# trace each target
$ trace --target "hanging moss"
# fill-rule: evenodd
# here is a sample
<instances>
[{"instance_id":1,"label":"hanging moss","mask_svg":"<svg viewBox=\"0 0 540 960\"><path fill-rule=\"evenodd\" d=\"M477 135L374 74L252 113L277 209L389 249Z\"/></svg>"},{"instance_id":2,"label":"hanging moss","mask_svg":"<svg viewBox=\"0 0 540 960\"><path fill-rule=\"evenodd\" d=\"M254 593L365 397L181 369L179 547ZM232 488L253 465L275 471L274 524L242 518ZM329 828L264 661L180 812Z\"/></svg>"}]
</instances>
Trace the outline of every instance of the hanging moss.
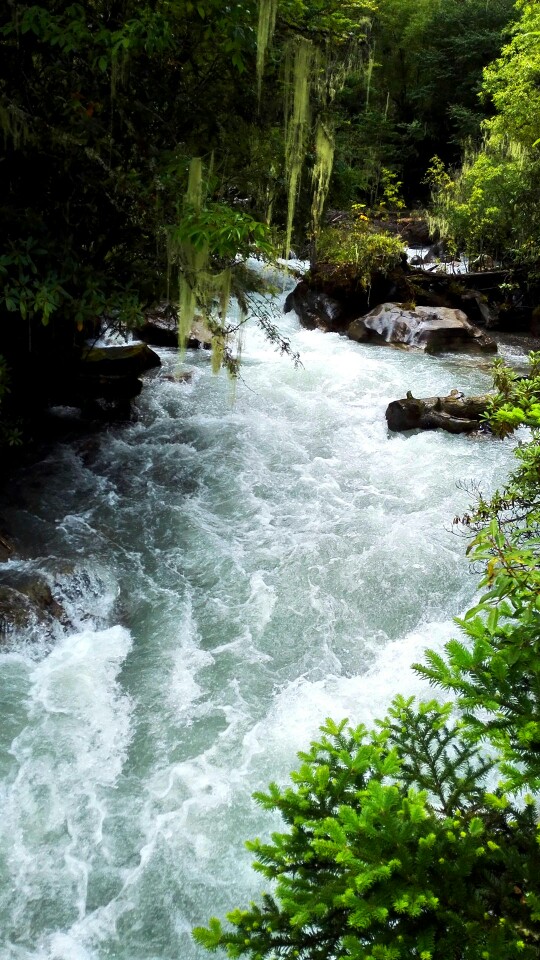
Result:
<instances>
[{"instance_id":1,"label":"hanging moss","mask_svg":"<svg viewBox=\"0 0 540 960\"><path fill-rule=\"evenodd\" d=\"M178 318L178 335L179 345L182 352L184 351L190 334L196 310L196 300L194 290L185 276L180 273L179 280L179 295Z\"/></svg>"},{"instance_id":2,"label":"hanging moss","mask_svg":"<svg viewBox=\"0 0 540 960\"><path fill-rule=\"evenodd\" d=\"M199 157L193 157L190 162L188 177L188 184L185 199L186 203L197 211L200 211L202 205L203 185L203 174L202 159Z\"/></svg>"},{"instance_id":3,"label":"hanging moss","mask_svg":"<svg viewBox=\"0 0 540 960\"><path fill-rule=\"evenodd\" d=\"M219 372L223 360L225 349L223 338L219 336L213 336L211 342L212 356L211 363L212 371L215 375Z\"/></svg>"},{"instance_id":4,"label":"hanging moss","mask_svg":"<svg viewBox=\"0 0 540 960\"><path fill-rule=\"evenodd\" d=\"M229 266L218 273L213 273L210 267L210 252L208 243L195 243L187 239L178 240L175 231L170 231L168 241L168 253L169 273L173 262L178 268L178 336L180 349L184 350L189 339L195 318L199 316L211 332L212 356L212 370L217 373L224 361L229 365L227 316L231 299L232 271ZM204 185L202 159L197 157L190 161L187 190L184 198L185 210L201 212L203 205Z\"/></svg>"},{"instance_id":5,"label":"hanging moss","mask_svg":"<svg viewBox=\"0 0 540 960\"><path fill-rule=\"evenodd\" d=\"M365 106L366 110L368 110L371 87L372 76L374 65L374 47L370 53L366 69L366 99Z\"/></svg>"},{"instance_id":6,"label":"hanging moss","mask_svg":"<svg viewBox=\"0 0 540 960\"><path fill-rule=\"evenodd\" d=\"M0 104L0 124L4 137L4 141L7 145L8 140L12 140L13 148L17 151L30 137L30 130L24 113L12 104L7 107Z\"/></svg>"},{"instance_id":7,"label":"hanging moss","mask_svg":"<svg viewBox=\"0 0 540 960\"><path fill-rule=\"evenodd\" d=\"M315 139L315 162L312 174L313 187L312 210L312 231L315 238L319 231L325 201L328 193L333 166L335 147L334 133L329 124L320 119L317 123Z\"/></svg>"},{"instance_id":8,"label":"hanging moss","mask_svg":"<svg viewBox=\"0 0 540 960\"><path fill-rule=\"evenodd\" d=\"M219 286L220 318L223 325L225 326L231 297L232 275L231 269L227 268L217 278Z\"/></svg>"},{"instance_id":9,"label":"hanging moss","mask_svg":"<svg viewBox=\"0 0 540 960\"><path fill-rule=\"evenodd\" d=\"M288 46L285 65L285 172L288 188L288 198L285 249L285 258L289 255L296 204L310 127L310 88L312 73L316 64L316 50L311 41L301 37Z\"/></svg>"},{"instance_id":10,"label":"hanging moss","mask_svg":"<svg viewBox=\"0 0 540 960\"><path fill-rule=\"evenodd\" d=\"M111 60L111 79L110 83L111 95L111 102L115 101L117 89L126 85L128 76L129 56L128 50L122 46L117 50L113 50Z\"/></svg>"},{"instance_id":11,"label":"hanging moss","mask_svg":"<svg viewBox=\"0 0 540 960\"><path fill-rule=\"evenodd\" d=\"M262 82L266 57L268 49L271 43L275 28L278 4L278 0L259 0L259 13L257 35L257 55L256 64L258 97L259 103L261 98Z\"/></svg>"}]
</instances>

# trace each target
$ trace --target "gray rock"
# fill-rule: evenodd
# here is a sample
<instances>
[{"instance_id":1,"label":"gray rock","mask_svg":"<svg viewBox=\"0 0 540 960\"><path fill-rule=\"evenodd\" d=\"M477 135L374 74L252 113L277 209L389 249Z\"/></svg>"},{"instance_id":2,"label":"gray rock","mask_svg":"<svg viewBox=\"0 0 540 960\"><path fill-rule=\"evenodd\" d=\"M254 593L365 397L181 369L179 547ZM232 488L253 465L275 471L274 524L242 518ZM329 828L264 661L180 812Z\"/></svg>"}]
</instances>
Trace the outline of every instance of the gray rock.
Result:
<instances>
[{"instance_id":1,"label":"gray rock","mask_svg":"<svg viewBox=\"0 0 540 960\"><path fill-rule=\"evenodd\" d=\"M481 330L469 322L463 311L445 307L418 306L413 309L404 304L383 303L365 316L355 319L348 327L347 334L350 338L358 342L384 343L399 347L419 349L432 354L450 351L459 352L468 351L497 352L497 344Z\"/></svg>"}]
</instances>

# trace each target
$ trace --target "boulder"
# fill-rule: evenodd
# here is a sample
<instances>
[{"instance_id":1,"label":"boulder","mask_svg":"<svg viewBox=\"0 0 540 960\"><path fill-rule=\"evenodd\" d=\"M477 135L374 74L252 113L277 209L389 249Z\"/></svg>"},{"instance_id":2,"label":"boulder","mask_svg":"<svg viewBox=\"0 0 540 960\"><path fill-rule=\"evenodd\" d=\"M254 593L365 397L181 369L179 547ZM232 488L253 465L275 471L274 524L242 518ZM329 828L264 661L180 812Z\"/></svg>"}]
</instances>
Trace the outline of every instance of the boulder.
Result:
<instances>
[{"instance_id":1,"label":"boulder","mask_svg":"<svg viewBox=\"0 0 540 960\"><path fill-rule=\"evenodd\" d=\"M440 260L446 256L447 252L446 244L443 240L439 240L431 245L423 258L423 263L433 263L436 261Z\"/></svg>"},{"instance_id":2,"label":"boulder","mask_svg":"<svg viewBox=\"0 0 540 960\"><path fill-rule=\"evenodd\" d=\"M83 350L80 361L80 371L83 376L100 376L137 377L144 371L161 365L160 357L144 342L140 341L135 341L126 344L105 346L91 346Z\"/></svg>"},{"instance_id":3,"label":"boulder","mask_svg":"<svg viewBox=\"0 0 540 960\"><path fill-rule=\"evenodd\" d=\"M347 336L358 342L372 342L408 348L416 348L432 354L450 351L464 351L497 352L497 344L481 330L469 322L466 316L462 311L445 307L410 306L405 304L383 303L367 314L354 320L347 329Z\"/></svg>"},{"instance_id":4,"label":"boulder","mask_svg":"<svg viewBox=\"0 0 540 960\"><path fill-rule=\"evenodd\" d=\"M39 625L40 630L52 634L56 622L65 626L69 624L65 611L53 596L49 585L43 577L14 571L4 577L5 582L0 585L0 642L9 638L11 634L21 629L25 630Z\"/></svg>"},{"instance_id":5,"label":"boulder","mask_svg":"<svg viewBox=\"0 0 540 960\"><path fill-rule=\"evenodd\" d=\"M452 390L447 397L414 398L410 390L405 398L391 402L388 406L385 414L389 430L396 432L417 429L433 429L440 428L451 433L466 433L478 430L481 426L481 416L485 410L489 399L488 395L465 397L458 390Z\"/></svg>"},{"instance_id":6,"label":"boulder","mask_svg":"<svg viewBox=\"0 0 540 960\"><path fill-rule=\"evenodd\" d=\"M470 320L483 326L487 329L491 329L497 326L498 315L498 311L495 306L490 306L485 295L478 290L474 289L468 289L462 294L461 298L462 308Z\"/></svg>"},{"instance_id":7,"label":"boulder","mask_svg":"<svg viewBox=\"0 0 540 960\"><path fill-rule=\"evenodd\" d=\"M400 236L411 246L421 246L429 244L430 240L430 235L428 223L424 217L418 216L410 216L397 219L397 230Z\"/></svg>"},{"instance_id":8,"label":"boulder","mask_svg":"<svg viewBox=\"0 0 540 960\"><path fill-rule=\"evenodd\" d=\"M178 347L178 319L176 310L168 303L161 303L146 313L143 325L137 329L137 333L140 338L147 343L159 346L172 347Z\"/></svg>"},{"instance_id":9,"label":"boulder","mask_svg":"<svg viewBox=\"0 0 540 960\"><path fill-rule=\"evenodd\" d=\"M81 350L77 365L68 367L65 375L52 384L49 393L51 403L79 407L84 410L85 415L92 415L91 411L97 402L111 405L109 411L103 408L102 412L116 416L118 412L129 413L129 402L139 395L142 389L142 382L139 378L142 372L162 365L159 357L145 342L136 341L124 344L101 346L87 346Z\"/></svg>"},{"instance_id":10,"label":"boulder","mask_svg":"<svg viewBox=\"0 0 540 960\"><path fill-rule=\"evenodd\" d=\"M326 293L312 288L302 281L287 296L284 307L284 312L296 311L302 326L308 329L320 329L326 332L342 329L346 314L346 307L336 299Z\"/></svg>"},{"instance_id":11,"label":"boulder","mask_svg":"<svg viewBox=\"0 0 540 960\"><path fill-rule=\"evenodd\" d=\"M159 346L178 347L178 314L176 308L167 301L158 305L146 313L144 324L136 331L141 339L147 343ZM195 317L187 344L188 348L210 347L212 334L201 317Z\"/></svg>"}]
</instances>

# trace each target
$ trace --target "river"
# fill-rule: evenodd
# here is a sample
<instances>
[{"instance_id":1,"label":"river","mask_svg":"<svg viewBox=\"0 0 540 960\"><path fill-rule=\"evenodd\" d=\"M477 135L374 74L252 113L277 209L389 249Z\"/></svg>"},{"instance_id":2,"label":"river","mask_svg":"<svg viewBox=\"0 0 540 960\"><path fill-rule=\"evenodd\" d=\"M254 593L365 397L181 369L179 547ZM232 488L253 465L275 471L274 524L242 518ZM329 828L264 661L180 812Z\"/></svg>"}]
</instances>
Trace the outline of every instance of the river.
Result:
<instances>
[{"instance_id":1,"label":"river","mask_svg":"<svg viewBox=\"0 0 540 960\"><path fill-rule=\"evenodd\" d=\"M438 649L457 631L451 619L470 604L476 585L464 559L465 541L450 530L452 518L470 504L466 481L476 480L488 492L505 477L512 460L510 445L434 432L389 436L384 419L385 405L410 389L420 397L453 389L480 393L490 384L485 362L463 356L437 358L353 343L336 335L303 331L292 313L279 322L303 358L300 370L273 350L253 323L246 332L241 379L233 403L226 375L212 376L206 354L190 351L181 362L173 350L161 350L163 368L147 379L134 422L56 447L20 477L0 508L14 532L33 548L28 558L10 560L6 567L42 571L72 622L48 638L35 630L11 637L0 653L0 957L4 960L196 960L207 955L190 941L190 928L252 898L261 885L242 843L279 825L253 803L250 795L273 779L283 780L326 716L373 723L394 695L429 692L409 668L427 644ZM193 372L190 383L164 378L179 368Z\"/></svg>"}]
</instances>

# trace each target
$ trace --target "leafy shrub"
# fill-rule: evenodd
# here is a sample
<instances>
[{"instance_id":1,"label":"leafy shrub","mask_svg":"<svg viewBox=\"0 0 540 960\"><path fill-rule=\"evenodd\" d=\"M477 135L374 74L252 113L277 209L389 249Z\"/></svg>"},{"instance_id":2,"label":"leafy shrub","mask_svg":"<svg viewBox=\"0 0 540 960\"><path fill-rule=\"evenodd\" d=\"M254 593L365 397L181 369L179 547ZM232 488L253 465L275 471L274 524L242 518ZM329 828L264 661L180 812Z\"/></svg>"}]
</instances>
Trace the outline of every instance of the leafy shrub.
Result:
<instances>
[{"instance_id":1,"label":"leafy shrub","mask_svg":"<svg viewBox=\"0 0 540 960\"><path fill-rule=\"evenodd\" d=\"M322 230L317 243L317 261L330 268L330 273L335 275L352 276L366 288L369 284L372 274L379 272L385 274L399 263L404 253L404 245L401 239L386 232L376 232L371 229L368 217L361 206L353 206L352 211L353 215L350 222Z\"/></svg>"}]
</instances>

